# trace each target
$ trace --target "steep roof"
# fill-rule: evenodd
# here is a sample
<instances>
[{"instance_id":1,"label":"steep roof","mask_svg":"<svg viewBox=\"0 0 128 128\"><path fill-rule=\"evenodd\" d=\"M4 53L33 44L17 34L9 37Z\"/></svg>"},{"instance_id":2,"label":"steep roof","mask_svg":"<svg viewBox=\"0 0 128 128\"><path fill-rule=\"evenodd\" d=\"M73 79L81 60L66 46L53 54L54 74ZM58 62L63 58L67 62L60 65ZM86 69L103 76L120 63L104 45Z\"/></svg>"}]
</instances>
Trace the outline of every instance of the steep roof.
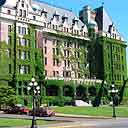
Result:
<instances>
[{"instance_id":1,"label":"steep roof","mask_svg":"<svg viewBox=\"0 0 128 128\"><path fill-rule=\"evenodd\" d=\"M118 31L117 27L116 26L109 15L108 14L104 7L102 6L100 7L95 9L96 13L96 21L98 25L98 27L100 31L109 32L110 31L110 27L114 27L115 31L114 29L114 33L120 36L121 36L119 32Z\"/></svg>"},{"instance_id":2,"label":"steep roof","mask_svg":"<svg viewBox=\"0 0 128 128\"><path fill-rule=\"evenodd\" d=\"M53 15L57 12L60 16L61 18L59 19L62 19L62 18L65 14L68 18L68 24L71 25L72 25L73 22L72 22L74 18L78 18L76 19L80 22L78 22L78 26L81 27L85 25L83 23L71 10L62 8L63 7L58 7L47 3L45 2L34 0L32 3L32 5L38 5L39 8L42 8L43 11L44 7L46 9L47 13L48 16L47 16L49 23L50 21L53 17ZM61 24L63 22L60 20Z\"/></svg>"}]
</instances>

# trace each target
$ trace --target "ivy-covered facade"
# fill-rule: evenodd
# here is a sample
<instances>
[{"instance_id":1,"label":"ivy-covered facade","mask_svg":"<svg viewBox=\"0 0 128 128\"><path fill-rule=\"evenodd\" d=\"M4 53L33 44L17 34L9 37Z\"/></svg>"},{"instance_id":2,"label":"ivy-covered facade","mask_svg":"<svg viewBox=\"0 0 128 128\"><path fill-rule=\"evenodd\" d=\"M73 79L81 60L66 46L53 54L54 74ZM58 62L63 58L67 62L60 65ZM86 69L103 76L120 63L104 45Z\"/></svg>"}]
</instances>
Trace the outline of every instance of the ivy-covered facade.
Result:
<instances>
[{"instance_id":1,"label":"ivy-covered facade","mask_svg":"<svg viewBox=\"0 0 128 128\"><path fill-rule=\"evenodd\" d=\"M115 25L103 6L99 7L95 9L91 9L91 7L87 6L85 6L80 12L80 19L85 23L86 23L89 29L89 35L91 39L91 43L89 49L90 49L90 53L89 62L94 64L93 65L90 70L91 72L91 77L95 77L99 79L105 80L110 84L113 82L115 82L115 84L121 87L126 79L127 79L127 73L126 54L126 46L127 48L126 42L118 31Z\"/></svg>"},{"instance_id":2,"label":"ivy-covered facade","mask_svg":"<svg viewBox=\"0 0 128 128\"><path fill-rule=\"evenodd\" d=\"M117 85L121 85L123 81L126 77L126 50L125 52L126 47L125 43L118 34L118 39L110 38L110 37L100 33L98 22L95 18L97 13L88 11L91 15L84 16L80 15L80 19L70 10L52 6L43 2L33 1L30 0L14 1L10 4L10 0L7 0L5 4L1 7L0 14L0 70L1 68L0 77L0 83L10 85L15 88L16 94L17 99L19 104L30 105L31 103L31 92L27 90L28 84L33 76L39 84L41 93L38 100L42 103L46 103L52 105L62 105L61 103L67 102L76 99L87 101L95 97L103 79L107 80L108 84L109 83L114 80ZM91 18L87 16L91 16L92 20L87 20Z\"/></svg>"},{"instance_id":3,"label":"ivy-covered facade","mask_svg":"<svg viewBox=\"0 0 128 128\"><path fill-rule=\"evenodd\" d=\"M128 79L127 78L126 61L126 46L125 42L121 41L118 41L114 39L110 39L105 37L99 37L97 40L97 57L95 58L97 58L96 62L97 60L96 68L97 66L96 73L97 73L96 76L102 79L104 79L108 81L110 84L113 80L114 81L116 85L121 86L123 85L124 80ZM100 57L98 56L103 55Z\"/></svg>"}]
</instances>

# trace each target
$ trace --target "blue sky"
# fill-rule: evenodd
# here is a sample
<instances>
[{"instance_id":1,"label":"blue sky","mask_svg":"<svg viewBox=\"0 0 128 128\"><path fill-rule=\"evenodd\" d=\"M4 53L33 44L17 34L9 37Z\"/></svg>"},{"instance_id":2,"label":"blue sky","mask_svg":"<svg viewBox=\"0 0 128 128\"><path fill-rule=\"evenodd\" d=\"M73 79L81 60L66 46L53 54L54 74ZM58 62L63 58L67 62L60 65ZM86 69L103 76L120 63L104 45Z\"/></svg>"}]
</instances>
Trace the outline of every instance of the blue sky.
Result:
<instances>
[{"instance_id":1,"label":"blue sky","mask_svg":"<svg viewBox=\"0 0 128 128\"><path fill-rule=\"evenodd\" d=\"M102 5L102 2L104 2L104 6L108 13L111 17L116 25L119 31L124 37L124 39L128 41L128 0L103 0L105 1L101 0L39 0L42 1L47 2L54 5L63 7L68 9L72 9L72 11L76 13L78 15L79 10L81 10L81 8L85 5L89 5L93 7L94 8L98 7Z\"/></svg>"}]
</instances>

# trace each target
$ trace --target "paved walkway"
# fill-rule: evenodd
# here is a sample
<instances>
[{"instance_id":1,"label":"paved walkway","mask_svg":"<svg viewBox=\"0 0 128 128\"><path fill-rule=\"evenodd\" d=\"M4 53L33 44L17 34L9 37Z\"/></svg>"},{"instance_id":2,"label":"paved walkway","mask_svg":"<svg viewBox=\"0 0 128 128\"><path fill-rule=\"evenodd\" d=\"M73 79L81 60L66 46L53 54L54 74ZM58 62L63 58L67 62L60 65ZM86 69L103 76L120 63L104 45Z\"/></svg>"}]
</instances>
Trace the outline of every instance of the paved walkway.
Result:
<instances>
[{"instance_id":1,"label":"paved walkway","mask_svg":"<svg viewBox=\"0 0 128 128\"><path fill-rule=\"evenodd\" d=\"M66 123L61 123L51 124L40 126L37 127L39 128L93 128L92 124L88 124L80 122L64 122ZM30 128L30 126L25 126L23 127L14 127L17 128Z\"/></svg>"},{"instance_id":2,"label":"paved walkway","mask_svg":"<svg viewBox=\"0 0 128 128\"><path fill-rule=\"evenodd\" d=\"M112 117L99 116L95 116L83 115L78 115L70 114L56 113L56 116L59 117L66 117L79 118L85 118L98 119L111 119Z\"/></svg>"},{"instance_id":3,"label":"paved walkway","mask_svg":"<svg viewBox=\"0 0 128 128\"><path fill-rule=\"evenodd\" d=\"M93 128L94 125L91 123L87 121L92 119L96 120L97 119L101 120L104 119L111 119L111 117L98 117L94 116L80 115L74 115L68 114L56 113L56 117L43 117L45 118L40 117L36 117L37 119L50 120L55 120L62 121L57 123L51 124L40 126L37 127L40 128ZM0 117L9 118L15 118L20 119L18 118L25 119L30 119L33 117L24 115L20 116L22 115L16 115L4 114L0 114ZM30 128L30 126L23 126L25 127L21 126L23 127L12 127L15 128ZM64 121L63 123L61 122ZM86 118L86 122L85 120Z\"/></svg>"}]
</instances>

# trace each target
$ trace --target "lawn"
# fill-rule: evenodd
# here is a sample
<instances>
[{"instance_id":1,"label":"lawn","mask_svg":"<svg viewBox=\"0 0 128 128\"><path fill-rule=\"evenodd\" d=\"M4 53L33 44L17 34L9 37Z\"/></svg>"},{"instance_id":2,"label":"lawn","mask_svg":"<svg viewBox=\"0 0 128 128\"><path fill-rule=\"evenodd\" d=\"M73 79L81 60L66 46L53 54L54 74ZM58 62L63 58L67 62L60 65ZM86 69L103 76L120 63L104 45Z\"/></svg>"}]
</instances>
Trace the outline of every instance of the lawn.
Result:
<instances>
[{"instance_id":1,"label":"lawn","mask_svg":"<svg viewBox=\"0 0 128 128\"><path fill-rule=\"evenodd\" d=\"M10 119L4 118L0 118L0 127L10 127L23 126L31 126L31 120L23 119ZM39 125L43 125L57 122L55 121L47 121L41 120L37 120L37 124Z\"/></svg>"},{"instance_id":2,"label":"lawn","mask_svg":"<svg viewBox=\"0 0 128 128\"><path fill-rule=\"evenodd\" d=\"M58 113L69 114L82 115L97 116L104 116L111 117L112 115L112 107L110 106L100 107L96 108L98 107L80 107L70 106L67 106L63 107L53 107L53 108L57 114ZM116 113L117 117L128 117L128 107L126 106L118 106L120 107L116 107Z\"/></svg>"}]
</instances>

